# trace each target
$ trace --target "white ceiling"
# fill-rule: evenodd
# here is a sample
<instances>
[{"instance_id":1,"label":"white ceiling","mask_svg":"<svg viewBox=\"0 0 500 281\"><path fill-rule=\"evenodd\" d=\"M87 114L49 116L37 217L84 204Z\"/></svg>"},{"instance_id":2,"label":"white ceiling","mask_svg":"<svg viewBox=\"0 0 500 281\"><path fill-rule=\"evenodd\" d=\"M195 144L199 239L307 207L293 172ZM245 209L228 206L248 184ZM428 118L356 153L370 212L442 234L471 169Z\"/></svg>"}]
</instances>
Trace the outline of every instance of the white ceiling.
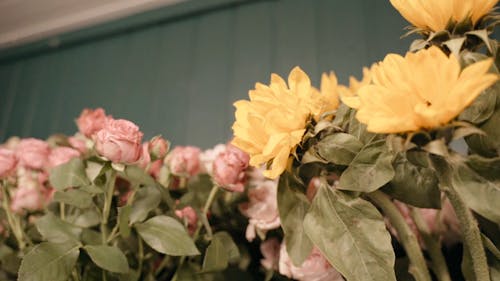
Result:
<instances>
[{"instance_id":1,"label":"white ceiling","mask_svg":"<svg viewBox=\"0 0 500 281\"><path fill-rule=\"evenodd\" d=\"M179 3L188 0L0 0L0 49L8 48L14 46L46 38L65 32L75 30L118 18L168 5Z\"/></svg>"}]
</instances>

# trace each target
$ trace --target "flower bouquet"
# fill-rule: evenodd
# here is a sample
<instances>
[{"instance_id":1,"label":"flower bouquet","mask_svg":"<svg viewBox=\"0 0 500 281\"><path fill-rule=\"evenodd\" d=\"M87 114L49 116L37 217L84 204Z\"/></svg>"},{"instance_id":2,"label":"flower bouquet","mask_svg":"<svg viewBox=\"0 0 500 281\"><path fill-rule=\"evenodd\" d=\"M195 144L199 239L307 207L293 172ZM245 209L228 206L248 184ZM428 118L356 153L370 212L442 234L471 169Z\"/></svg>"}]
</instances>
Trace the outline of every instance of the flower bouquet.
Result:
<instances>
[{"instance_id":1,"label":"flower bouquet","mask_svg":"<svg viewBox=\"0 0 500 281\"><path fill-rule=\"evenodd\" d=\"M500 210L496 205L500 200L500 103L498 42L490 37L499 18L492 10L498 2L490 0L463 1L391 0L392 5L413 25L408 34L419 34L406 55L389 54L381 61L363 70L363 79L350 78L350 86L339 85L334 72L322 74L320 88L313 87L307 74L296 66L286 80L273 73L269 85L258 83L249 93L249 100L237 101L232 141L204 151L193 146L178 146L170 150L168 141L159 136L143 143L143 134L134 123L107 115L103 109L85 109L76 121L79 132L72 136L54 135L46 140L12 138L0 146L0 280L234 280L337 280L360 281L414 280L418 281L481 280L500 280Z\"/></svg>"}]
</instances>

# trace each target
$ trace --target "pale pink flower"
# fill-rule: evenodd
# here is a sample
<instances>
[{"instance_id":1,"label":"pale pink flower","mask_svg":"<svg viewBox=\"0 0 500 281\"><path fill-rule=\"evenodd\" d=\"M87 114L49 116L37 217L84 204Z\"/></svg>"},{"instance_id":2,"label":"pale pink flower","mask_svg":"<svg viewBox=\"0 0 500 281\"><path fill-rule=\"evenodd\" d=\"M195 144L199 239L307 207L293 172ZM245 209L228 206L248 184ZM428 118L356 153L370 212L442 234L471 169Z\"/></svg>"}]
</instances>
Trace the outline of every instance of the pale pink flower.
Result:
<instances>
[{"instance_id":1,"label":"pale pink flower","mask_svg":"<svg viewBox=\"0 0 500 281\"><path fill-rule=\"evenodd\" d=\"M106 116L105 111L101 108L94 109L96 110L90 109L84 109L76 121L77 126L80 132L81 133L89 138L102 129L103 129L108 118L111 119L111 116Z\"/></svg>"},{"instance_id":2,"label":"pale pink flower","mask_svg":"<svg viewBox=\"0 0 500 281\"><path fill-rule=\"evenodd\" d=\"M14 151L4 148L0 148L0 178L10 175L16 168L17 163L17 159Z\"/></svg>"},{"instance_id":3,"label":"pale pink flower","mask_svg":"<svg viewBox=\"0 0 500 281\"><path fill-rule=\"evenodd\" d=\"M41 210L45 206L46 200L46 193L44 189L40 184L36 174L30 171L19 170L18 184L17 188L13 189L13 193L11 197L11 208L13 212L17 213L21 213L25 210L35 211L36 210Z\"/></svg>"},{"instance_id":4,"label":"pale pink flower","mask_svg":"<svg viewBox=\"0 0 500 281\"><path fill-rule=\"evenodd\" d=\"M128 164L136 162L140 159L142 152L142 145L141 145L143 134L135 124L127 120L121 119L110 119L105 122L104 128L97 132L95 141L96 143L96 151L101 155L116 163L124 163Z\"/></svg>"},{"instance_id":5,"label":"pale pink flower","mask_svg":"<svg viewBox=\"0 0 500 281\"><path fill-rule=\"evenodd\" d=\"M165 162L168 166L171 172L175 175L186 177L193 176L197 175L200 171L200 160L199 158L201 151L199 148L192 146L177 146L169 153L165 159Z\"/></svg>"},{"instance_id":6,"label":"pale pink flower","mask_svg":"<svg viewBox=\"0 0 500 281\"><path fill-rule=\"evenodd\" d=\"M49 156L49 167L52 168L66 163L70 161L71 159L76 158L80 156L80 152L72 148L68 147L57 147L53 149L52 150Z\"/></svg>"},{"instance_id":7,"label":"pale pink flower","mask_svg":"<svg viewBox=\"0 0 500 281\"><path fill-rule=\"evenodd\" d=\"M235 146L228 144L225 151L218 155L213 163L213 177L216 184L227 190L237 192L243 192L244 190L245 172L249 163L249 155Z\"/></svg>"},{"instance_id":8,"label":"pale pink flower","mask_svg":"<svg viewBox=\"0 0 500 281\"><path fill-rule=\"evenodd\" d=\"M186 220L189 233L192 235L196 230L197 226L198 217L196 212L190 205L179 210L175 210L175 214L180 218Z\"/></svg>"},{"instance_id":9,"label":"pale pink flower","mask_svg":"<svg viewBox=\"0 0 500 281\"><path fill-rule=\"evenodd\" d=\"M148 168L147 167L151 162L151 157L149 151L149 144L147 143L143 143L142 146L142 151L140 159L138 161L138 166L144 169Z\"/></svg>"},{"instance_id":10,"label":"pale pink flower","mask_svg":"<svg viewBox=\"0 0 500 281\"><path fill-rule=\"evenodd\" d=\"M34 169L40 169L45 168L47 164L50 151L49 145L44 141L38 139L30 138L22 139L18 145L16 150L16 154L19 161L19 165L23 167Z\"/></svg>"},{"instance_id":11,"label":"pale pink flower","mask_svg":"<svg viewBox=\"0 0 500 281\"><path fill-rule=\"evenodd\" d=\"M203 172L212 175L212 169L214 160L216 159L218 155L226 150L226 145L224 144L217 144L214 148L203 151L200 155L200 160L202 164Z\"/></svg>"},{"instance_id":12,"label":"pale pink flower","mask_svg":"<svg viewBox=\"0 0 500 281\"><path fill-rule=\"evenodd\" d=\"M262 242L260 246L260 250L263 256L263 259L261 259L261 264L265 269L270 270L278 270L278 265L280 253L280 242L275 238L271 238Z\"/></svg>"},{"instance_id":13,"label":"pale pink flower","mask_svg":"<svg viewBox=\"0 0 500 281\"><path fill-rule=\"evenodd\" d=\"M148 150L151 155L154 159L158 159L163 158L165 157L168 151L169 147L169 143L165 139L160 136L156 136L149 142L148 146Z\"/></svg>"},{"instance_id":14,"label":"pale pink flower","mask_svg":"<svg viewBox=\"0 0 500 281\"><path fill-rule=\"evenodd\" d=\"M275 181L268 180L263 182L259 185L253 188L249 189L248 194L249 202L240 204L240 211L249 218L249 223L246 232L246 237L249 242L254 240L257 232L264 234L269 230L278 228L280 225L280 221L277 204L277 182Z\"/></svg>"},{"instance_id":15,"label":"pale pink flower","mask_svg":"<svg viewBox=\"0 0 500 281\"><path fill-rule=\"evenodd\" d=\"M279 272L283 275L301 281L344 281L344 279L340 273L334 268L333 268L318 249L314 247L310 255L306 259L301 266L294 266L287 252L284 241L281 246L279 261Z\"/></svg>"},{"instance_id":16,"label":"pale pink flower","mask_svg":"<svg viewBox=\"0 0 500 281\"><path fill-rule=\"evenodd\" d=\"M68 138L68 141L73 148L77 150L81 153L84 154L86 153L88 149L86 143L86 141L80 138L73 136Z\"/></svg>"}]
</instances>

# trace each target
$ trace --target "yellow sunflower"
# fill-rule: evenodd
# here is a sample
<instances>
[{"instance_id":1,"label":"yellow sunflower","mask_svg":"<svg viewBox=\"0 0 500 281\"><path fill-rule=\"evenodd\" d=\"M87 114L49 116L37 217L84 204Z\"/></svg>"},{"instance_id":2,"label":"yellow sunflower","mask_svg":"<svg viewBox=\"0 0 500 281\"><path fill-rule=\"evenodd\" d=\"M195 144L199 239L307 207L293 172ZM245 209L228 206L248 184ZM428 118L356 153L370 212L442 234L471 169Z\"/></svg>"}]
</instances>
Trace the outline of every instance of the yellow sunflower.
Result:
<instances>
[{"instance_id":1,"label":"yellow sunflower","mask_svg":"<svg viewBox=\"0 0 500 281\"><path fill-rule=\"evenodd\" d=\"M427 30L436 31L445 30L449 23L455 24L470 19L474 25L483 17L491 11L493 7L497 4L498 0L390 0L391 4L398 10L401 15L413 25L419 28Z\"/></svg>"},{"instance_id":2,"label":"yellow sunflower","mask_svg":"<svg viewBox=\"0 0 500 281\"><path fill-rule=\"evenodd\" d=\"M369 131L377 133L394 133L436 128L448 123L465 109L480 93L498 80L499 76L488 71L494 60L488 59L472 64L462 70L456 56L448 56L437 47L434 46L426 50L422 50L416 53L407 53L405 57L395 54L388 54L384 60L372 68L372 84L361 87L358 93L360 100L360 105L356 116L359 121L366 124Z\"/></svg>"},{"instance_id":3,"label":"yellow sunflower","mask_svg":"<svg viewBox=\"0 0 500 281\"><path fill-rule=\"evenodd\" d=\"M371 83L371 69L364 67L363 70L363 77L361 81L359 81L354 77L350 75L349 82L349 87L344 86L339 84L339 94L341 99L343 103L352 108L357 109L360 103L357 93L360 88Z\"/></svg>"},{"instance_id":4,"label":"yellow sunflower","mask_svg":"<svg viewBox=\"0 0 500 281\"><path fill-rule=\"evenodd\" d=\"M236 111L235 115L236 119L232 127L234 135L233 144L251 155L250 164L257 167L264 163L273 162L264 173L266 177L274 179L278 177L286 168L289 156L302 139L308 120L311 116L317 118L324 112L334 109L334 104L338 104L338 98L328 90L328 95L322 94L312 86L309 77L298 66L289 73L288 84L278 75L272 73L269 87L258 82L254 90L249 91L250 100L242 100L235 102Z\"/></svg>"}]
</instances>

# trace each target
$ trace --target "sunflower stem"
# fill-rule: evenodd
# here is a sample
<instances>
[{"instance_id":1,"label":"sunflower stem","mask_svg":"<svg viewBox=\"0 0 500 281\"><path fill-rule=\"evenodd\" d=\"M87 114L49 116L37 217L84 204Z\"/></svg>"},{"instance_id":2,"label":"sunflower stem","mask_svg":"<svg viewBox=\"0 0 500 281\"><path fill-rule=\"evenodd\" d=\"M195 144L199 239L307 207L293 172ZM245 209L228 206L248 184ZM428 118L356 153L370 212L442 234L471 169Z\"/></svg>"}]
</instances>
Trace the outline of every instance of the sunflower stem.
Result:
<instances>
[{"instance_id":1,"label":"sunflower stem","mask_svg":"<svg viewBox=\"0 0 500 281\"><path fill-rule=\"evenodd\" d=\"M464 243L467 247L470 253L474 273L475 273L476 280L486 281L490 281L489 269L486 256L477 222L461 197L453 187L449 186L441 186L442 189L453 207L457 216L464 240Z\"/></svg>"},{"instance_id":2,"label":"sunflower stem","mask_svg":"<svg viewBox=\"0 0 500 281\"><path fill-rule=\"evenodd\" d=\"M403 246L410 261L410 267L409 271L417 281L432 281L422 252L417 239L402 215L386 194L381 191L376 191L368 194L369 198L379 207L380 207L389 220L391 224L396 230L400 241Z\"/></svg>"}]
</instances>

